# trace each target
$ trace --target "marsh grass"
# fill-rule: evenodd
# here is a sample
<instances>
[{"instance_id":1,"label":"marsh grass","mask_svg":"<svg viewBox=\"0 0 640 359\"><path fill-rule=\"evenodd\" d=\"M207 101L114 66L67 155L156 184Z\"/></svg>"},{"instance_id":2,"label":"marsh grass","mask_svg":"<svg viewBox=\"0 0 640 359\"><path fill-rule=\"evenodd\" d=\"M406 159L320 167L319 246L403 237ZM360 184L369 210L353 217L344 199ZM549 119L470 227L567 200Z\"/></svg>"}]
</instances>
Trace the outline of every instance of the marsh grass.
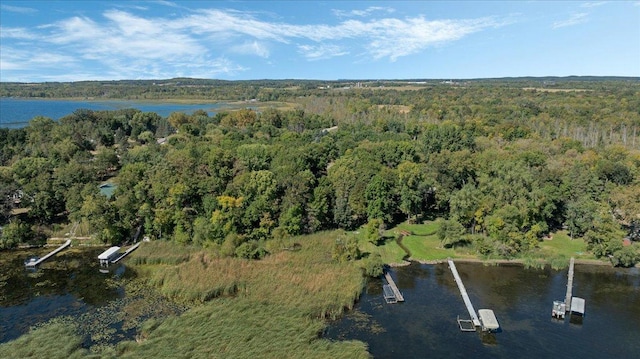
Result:
<instances>
[{"instance_id":1,"label":"marsh grass","mask_svg":"<svg viewBox=\"0 0 640 359\"><path fill-rule=\"evenodd\" d=\"M325 318L336 318L355 303L364 285L364 279L357 263L338 263L331 259L332 246L341 231L329 231L293 239L300 244L299 250L275 252L260 261L235 258L221 258L207 250L189 250L187 260L183 255L181 261L156 260L159 252L173 253L170 247L160 242L150 242L145 250L135 254L136 261L144 270L150 282L166 295L177 300L193 303L197 306L180 316L161 321L151 321L143 325L138 342L123 342L118 347L119 356L136 358L179 357L206 358L360 358L369 357L364 343L355 341L347 342L335 342L318 338L326 325Z\"/></svg>"},{"instance_id":2,"label":"marsh grass","mask_svg":"<svg viewBox=\"0 0 640 359\"><path fill-rule=\"evenodd\" d=\"M188 261L191 255L199 251L200 248L189 246L179 246L167 241L153 241L155 242L143 243L137 250L133 252L129 259L129 263L135 265L176 265Z\"/></svg>"},{"instance_id":3,"label":"marsh grass","mask_svg":"<svg viewBox=\"0 0 640 359\"><path fill-rule=\"evenodd\" d=\"M89 354L87 350L82 347L82 337L78 335L76 326L71 323L60 321L54 321L33 329L28 333L12 341L0 345L0 358L84 358Z\"/></svg>"},{"instance_id":4,"label":"marsh grass","mask_svg":"<svg viewBox=\"0 0 640 359\"><path fill-rule=\"evenodd\" d=\"M225 298L194 309L179 317L171 318L158 325L140 338L140 343L132 342L122 343L118 348L118 356L125 358L178 358L182 357L197 358L367 358L366 345L357 341L335 342L318 338L324 327L324 322L307 317L305 312L296 307L272 304L261 300L246 297L242 298Z\"/></svg>"}]
</instances>

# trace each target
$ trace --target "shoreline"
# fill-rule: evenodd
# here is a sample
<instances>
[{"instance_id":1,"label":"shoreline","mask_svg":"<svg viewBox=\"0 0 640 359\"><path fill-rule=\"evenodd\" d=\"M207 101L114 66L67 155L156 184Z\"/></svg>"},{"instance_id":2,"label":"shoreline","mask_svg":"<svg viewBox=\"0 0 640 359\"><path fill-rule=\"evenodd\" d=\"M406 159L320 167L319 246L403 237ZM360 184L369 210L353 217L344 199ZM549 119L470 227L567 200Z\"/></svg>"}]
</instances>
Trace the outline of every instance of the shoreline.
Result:
<instances>
[{"instance_id":1,"label":"shoreline","mask_svg":"<svg viewBox=\"0 0 640 359\"><path fill-rule=\"evenodd\" d=\"M525 265L525 259L491 259L469 258L453 258L454 262L467 263L480 263L486 265L515 264ZM413 262L430 265L447 263L448 259L424 260L409 258L399 263L386 263L391 268L408 266ZM603 260L593 259L575 259L575 264L586 265L608 266L612 268L616 268L611 263ZM640 268L640 264L634 266ZM544 262L545 265L549 265L549 263Z\"/></svg>"}]
</instances>

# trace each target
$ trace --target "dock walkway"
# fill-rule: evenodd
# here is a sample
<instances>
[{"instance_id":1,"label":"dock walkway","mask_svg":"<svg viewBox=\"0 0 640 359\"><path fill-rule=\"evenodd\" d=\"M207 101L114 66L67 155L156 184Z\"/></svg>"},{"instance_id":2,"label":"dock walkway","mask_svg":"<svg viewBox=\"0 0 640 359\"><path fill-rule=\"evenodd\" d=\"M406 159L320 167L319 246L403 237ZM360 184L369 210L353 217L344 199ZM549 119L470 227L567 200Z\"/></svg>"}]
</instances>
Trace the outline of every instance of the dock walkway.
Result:
<instances>
[{"instance_id":1,"label":"dock walkway","mask_svg":"<svg viewBox=\"0 0 640 359\"><path fill-rule=\"evenodd\" d=\"M389 273L386 270L384 274L389 286L393 292L395 297L396 302L404 302L404 300L403 296L397 287L393 279Z\"/></svg>"},{"instance_id":2,"label":"dock walkway","mask_svg":"<svg viewBox=\"0 0 640 359\"><path fill-rule=\"evenodd\" d=\"M48 259L66 248L71 245L71 239L68 239L66 242L56 249L36 261L29 261L25 263L26 267L35 267Z\"/></svg>"},{"instance_id":3,"label":"dock walkway","mask_svg":"<svg viewBox=\"0 0 640 359\"><path fill-rule=\"evenodd\" d=\"M140 246L141 242L138 242L138 243L134 245L117 258L110 263L116 264L114 263L116 263L125 257L130 253L136 249Z\"/></svg>"},{"instance_id":4,"label":"dock walkway","mask_svg":"<svg viewBox=\"0 0 640 359\"><path fill-rule=\"evenodd\" d=\"M565 301L565 310L569 311L571 308L572 292L574 273L574 267L575 261L574 257L571 257L570 262L568 273L568 277L566 294Z\"/></svg>"},{"instance_id":5,"label":"dock walkway","mask_svg":"<svg viewBox=\"0 0 640 359\"><path fill-rule=\"evenodd\" d=\"M465 305L468 311L470 317L472 321L475 326L481 326L480 321L472 304L454 263L452 260L448 260L448 264L460 291L462 297Z\"/></svg>"}]
</instances>

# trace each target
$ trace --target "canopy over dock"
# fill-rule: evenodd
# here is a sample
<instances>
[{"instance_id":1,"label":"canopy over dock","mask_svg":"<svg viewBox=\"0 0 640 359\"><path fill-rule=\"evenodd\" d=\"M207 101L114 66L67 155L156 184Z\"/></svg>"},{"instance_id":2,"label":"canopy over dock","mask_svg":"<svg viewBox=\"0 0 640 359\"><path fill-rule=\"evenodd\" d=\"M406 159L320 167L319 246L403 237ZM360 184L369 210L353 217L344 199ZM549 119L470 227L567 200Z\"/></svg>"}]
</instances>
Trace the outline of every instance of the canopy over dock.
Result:
<instances>
[{"instance_id":1,"label":"canopy over dock","mask_svg":"<svg viewBox=\"0 0 640 359\"><path fill-rule=\"evenodd\" d=\"M571 313L573 314L577 314L583 316L585 312L585 299L578 297L572 297L571 304Z\"/></svg>"},{"instance_id":2,"label":"canopy over dock","mask_svg":"<svg viewBox=\"0 0 640 359\"><path fill-rule=\"evenodd\" d=\"M117 246L111 247L99 255L98 258L100 262L101 265L109 265L112 260L113 260L120 255L119 254L120 247Z\"/></svg>"},{"instance_id":3,"label":"canopy over dock","mask_svg":"<svg viewBox=\"0 0 640 359\"><path fill-rule=\"evenodd\" d=\"M482 329L485 331L495 331L500 327L493 311L489 309L481 309L477 311L482 325Z\"/></svg>"}]
</instances>

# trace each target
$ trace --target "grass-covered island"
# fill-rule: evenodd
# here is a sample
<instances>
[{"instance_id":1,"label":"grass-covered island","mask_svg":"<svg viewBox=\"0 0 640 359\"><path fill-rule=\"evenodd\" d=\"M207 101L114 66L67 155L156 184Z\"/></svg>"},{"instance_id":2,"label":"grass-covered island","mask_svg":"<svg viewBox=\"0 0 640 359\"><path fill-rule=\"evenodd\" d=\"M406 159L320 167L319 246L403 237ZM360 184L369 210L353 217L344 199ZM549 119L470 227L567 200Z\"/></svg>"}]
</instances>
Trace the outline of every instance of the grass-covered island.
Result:
<instances>
[{"instance_id":1,"label":"grass-covered island","mask_svg":"<svg viewBox=\"0 0 640 359\"><path fill-rule=\"evenodd\" d=\"M251 100L246 107L209 115L204 111L163 116L138 110L96 111L79 109L57 121L37 116L23 129L0 128L0 247L8 257L12 248L43 244L52 237L72 237L75 244L122 244L137 236L151 239L127 258L127 269L136 279L122 282L125 292L145 290L188 308L184 313L134 324L137 339L93 347L73 319L65 318L43 324L14 341L0 345L0 357L260 357L368 357L365 343L330 341L321 337L328 319L336 318L355 304L368 277L380 274L383 264L398 265L409 259L428 263L445 259L522 262L525 266L565 267L570 258L627 267L640 261L640 82L636 79L603 78L523 79L455 82L371 82L281 81L211 83L197 80L169 82L161 90L188 98L227 102ZM104 86L100 81L65 84L0 84L0 95L25 97L45 93L48 98L100 93ZM111 93L131 98L147 93L154 99L161 94L151 82L110 82ZM144 312L143 302L126 306L130 312ZM99 187L107 182L116 190L106 196Z\"/></svg>"}]
</instances>

